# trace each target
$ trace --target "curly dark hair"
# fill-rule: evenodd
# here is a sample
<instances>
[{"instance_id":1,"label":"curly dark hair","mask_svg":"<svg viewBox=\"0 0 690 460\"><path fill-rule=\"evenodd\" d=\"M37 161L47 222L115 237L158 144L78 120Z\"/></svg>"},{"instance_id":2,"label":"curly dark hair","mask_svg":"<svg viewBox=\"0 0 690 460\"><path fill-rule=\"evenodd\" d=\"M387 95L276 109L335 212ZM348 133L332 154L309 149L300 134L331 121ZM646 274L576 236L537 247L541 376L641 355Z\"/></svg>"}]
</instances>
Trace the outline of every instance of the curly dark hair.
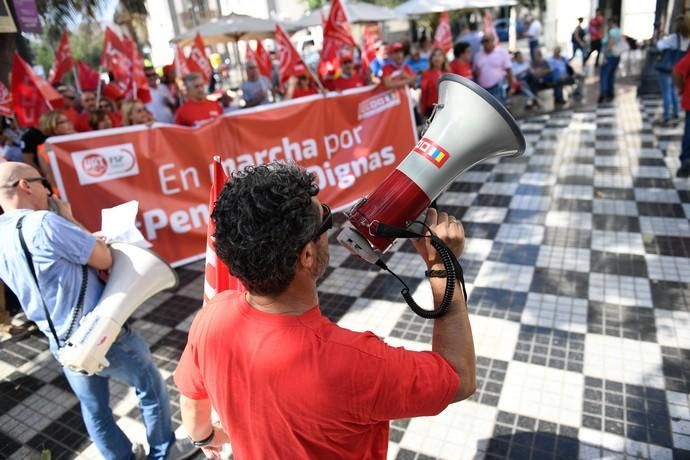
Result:
<instances>
[{"instance_id":1,"label":"curly dark hair","mask_svg":"<svg viewBox=\"0 0 690 460\"><path fill-rule=\"evenodd\" d=\"M301 169L295 163L273 162L269 164L249 167L240 172L235 172L225 185L216 203L212 216L216 224L215 239L216 253L227 266L232 274L241 280L249 291L261 295L275 295L284 291L293 279L298 255L306 243L310 241L320 224L320 210L311 200L319 191L314 175Z\"/></svg>"}]
</instances>

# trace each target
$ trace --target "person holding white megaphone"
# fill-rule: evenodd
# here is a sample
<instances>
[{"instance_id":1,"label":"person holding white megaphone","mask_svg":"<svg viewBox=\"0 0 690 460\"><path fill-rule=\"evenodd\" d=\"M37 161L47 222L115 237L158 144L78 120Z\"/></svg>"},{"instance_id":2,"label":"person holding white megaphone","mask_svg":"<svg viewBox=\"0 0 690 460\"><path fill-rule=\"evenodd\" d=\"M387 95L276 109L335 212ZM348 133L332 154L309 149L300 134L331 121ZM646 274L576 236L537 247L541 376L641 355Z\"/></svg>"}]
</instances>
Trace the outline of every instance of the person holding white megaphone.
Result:
<instances>
[{"instance_id":1,"label":"person holding white megaphone","mask_svg":"<svg viewBox=\"0 0 690 460\"><path fill-rule=\"evenodd\" d=\"M248 292L225 291L215 296L194 318L174 379L180 393L181 416L185 429L208 458L220 458L222 446L229 441L236 458L347 459L386 459L390 420L438 414L450 404L470 397L476 389L475 354L459 258L464 248L464 229L454 216L426 208L456 176L479 161L497 155L520 155L525 149L524 139L511 116L489 93L464 78L446 75L440 79L440 99L425 135L397 168L376 190L347 213L348 221L338 240L356 255L385 269L381 256L397 238L416 237L413 243L421 257L420 270L427 269L433 295L434 310L413 306L414 312L434 319L432 351L421 352L391 347L370 332L354 332L340 327L321 315L317 284L328 268L329 250L327 231L333 226L330 208L319 200L314 175L291 163L270 163L235 172L226 184L213 209L215 251ZM212 408L217 412L221 423L212 423Z\"/></svg>"},{"instance_id":2,"label":"person holding white megaphone","mask_svg":"<svg viewBox=\"0 0 690 460\"><path fill-rule=\"evenodd\" d=\"M35 322L48 339L51 351L62 364L65 377L80 403L83 420L90 436L103 458L110 460L124 460L145 458L146 454L142 445L133 445L116 423L109 405L109 381L111 377L135 388L146 428L150 459L180 459L190 457L196 449L187 439L177 441L173 430L167 388L142 337L124 322L147 297L160 290L176 284L175 273L159 284L141 268L159 268L164 275L169 267L147 250L119 243L111 248L97 237L84 229L73 217L69 204L51 195L50 184L36 169L24 163L7 162L0 164L0 205L5 212L0 218L0 277L17 296L28 319ZM107 285L99 279L98 270L112 269ZM144 277L148 285L139 290L134 283L139 282ZM116 281L124 275L124 286Z\"/></svg>"}]
</instances>

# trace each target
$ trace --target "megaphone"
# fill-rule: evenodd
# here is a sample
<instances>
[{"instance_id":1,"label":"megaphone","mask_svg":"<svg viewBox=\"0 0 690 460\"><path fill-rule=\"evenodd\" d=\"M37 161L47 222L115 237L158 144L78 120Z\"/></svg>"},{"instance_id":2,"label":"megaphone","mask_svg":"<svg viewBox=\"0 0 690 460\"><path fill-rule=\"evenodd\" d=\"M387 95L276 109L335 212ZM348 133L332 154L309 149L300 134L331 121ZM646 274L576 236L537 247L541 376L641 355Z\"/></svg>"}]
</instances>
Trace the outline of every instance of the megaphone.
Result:
<instances>
[{"instance_id":1,"label":"megaphone","mask_svg":"<svg viewBox=\"0 0 690 460\"><path fill-rule=\"evenodd\" d=\"M62 365L73 371L88 375L99 372L109 365L106 355L125 322L139 306L154 295L164 290L178 286L178 277L173 268L153 252L135 245L117 242L110 245L113 261L108 281L97 306L83 317L77 329L58 352L58 359Z\"/></svg>"},{"instance_id":2,"label":"megaphone","mask_svg":"<svg viewBox=\"0 0 690 460\"><path fill-rule=\"evenodd\" d=\"M337 239L346 249L370 263L383 266L379 257L391 247L397 233L390 229L412 229L414 223L422 220L427 208L457 176L474 165L486 159L498 157L516 157L525 152L525 140L514 119L504 106L485 90L472 81L456 75L446 74L439 80L439 101L430 119L427 129L416 145L391 174L368 196L357 203L346 213L347 220Z\"/></svg>"}]
</instances>

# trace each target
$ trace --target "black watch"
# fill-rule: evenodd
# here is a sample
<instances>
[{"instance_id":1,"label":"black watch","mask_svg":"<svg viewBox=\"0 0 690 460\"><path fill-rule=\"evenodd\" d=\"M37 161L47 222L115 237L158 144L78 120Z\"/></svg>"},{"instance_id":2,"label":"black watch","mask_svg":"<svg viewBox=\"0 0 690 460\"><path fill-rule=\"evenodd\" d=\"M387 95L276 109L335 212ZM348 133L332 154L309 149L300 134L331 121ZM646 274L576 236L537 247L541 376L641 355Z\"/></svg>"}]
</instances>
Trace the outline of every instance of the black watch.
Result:
<instances>
[{"instance_id":1,"label":"black watch","mask_svg":"<svg viewBox=\"0 0 690 460\"><path fill-rule=\"evenodd\" d=\"M212 430L209 436L208 436L202 440L198 441L196 441L192 439L192 442L195 447L205 447L209 445L210 445L214 438L215 434L215 431L212 427Z\"/></svg>"}]
</instances>

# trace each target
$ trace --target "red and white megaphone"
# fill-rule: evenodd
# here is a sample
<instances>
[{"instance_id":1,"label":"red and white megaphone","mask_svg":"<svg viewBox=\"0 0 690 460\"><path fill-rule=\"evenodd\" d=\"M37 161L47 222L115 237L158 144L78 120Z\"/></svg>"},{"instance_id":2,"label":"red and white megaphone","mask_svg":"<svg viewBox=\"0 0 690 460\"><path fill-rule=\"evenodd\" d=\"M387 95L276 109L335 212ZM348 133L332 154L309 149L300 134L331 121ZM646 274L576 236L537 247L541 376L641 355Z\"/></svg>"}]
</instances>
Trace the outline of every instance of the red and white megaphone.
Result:
<instances>
[{"instance_id":1,"label":"red and white megaphone","mask_svg":"<svg viewBox=\"0 0 690 460\"><path fill-rule=\"evenodd\" d=\"M367 197L358 202L347 214L348 219L337 240L352 253L371 263L380 264L380 257L391 245L395 239L389 232L382 232L381 227L407 229L423 215L428 207L457 176L480 161L495 157L517 157L525 151L525 140L515 121L506 108L485 90L470 80L448 73L439 80L439 100L427 130L413 149L389 176Z\"/></svg>"}]
</instances>

